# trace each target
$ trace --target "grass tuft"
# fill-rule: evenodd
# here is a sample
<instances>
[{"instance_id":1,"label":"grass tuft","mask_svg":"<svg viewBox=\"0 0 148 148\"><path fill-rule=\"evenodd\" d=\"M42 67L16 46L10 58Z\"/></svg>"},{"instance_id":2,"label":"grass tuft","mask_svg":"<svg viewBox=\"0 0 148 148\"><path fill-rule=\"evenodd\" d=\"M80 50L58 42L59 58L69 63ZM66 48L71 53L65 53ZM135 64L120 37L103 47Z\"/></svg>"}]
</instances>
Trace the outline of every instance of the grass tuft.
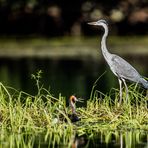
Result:
<instances>
[{"instance_id":1,"label":"grass tuft","mask_svg":"<svg viewBox=\"0 0 148 148\"><path fill-rule=\"evenodd\" d=\"M36 82L38 93L34 96L22 91L18 91L14 89L7 87L0 83L0 128L1 126L0 132L3 133L19 133L17 134L27 133L29 138L29 133L46 133L44 141L52 140L52 144L54 145L58 144L62 141L64 144L71 143L71 139L73 139L73 135L78 134L79 136L84 135L88 135L90 138L101 131L114 131L119 130L117 131L136 129L144 130L148 130L148 110L147 105L148 99L145 94L144 89L142 92L137 86L129 85L129 91L128 102L125 101L126 96L123 92L123 101L121 106L118 105L119 99L119 90L113 88L108 95L102 93L95 89L96 83L99 79L94 84L90 98L87 102L86 107L77 108L78 115L82 120L74 124L73 124L68 117L70 110L66 105L66 98L60 95L58 98L55 97L47 90L40 84L41 72L40 70L36 75L33 75L33 78ZM24 144L27 147L31 147L33 144L30 138L27 145L23 140L23 143L15 143L19 146ZM109 142L110 133L105 140Z\"/></svg>"}]
</instances>

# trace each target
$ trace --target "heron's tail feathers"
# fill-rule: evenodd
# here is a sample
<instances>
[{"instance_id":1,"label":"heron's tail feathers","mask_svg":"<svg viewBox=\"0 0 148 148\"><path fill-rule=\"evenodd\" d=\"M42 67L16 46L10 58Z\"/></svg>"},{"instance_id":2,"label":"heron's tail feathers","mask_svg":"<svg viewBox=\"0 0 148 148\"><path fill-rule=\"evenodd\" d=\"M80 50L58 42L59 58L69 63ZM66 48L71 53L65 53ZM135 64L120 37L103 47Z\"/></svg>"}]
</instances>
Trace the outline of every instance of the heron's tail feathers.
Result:
<instances>
[{"instance_id":1,"label":"heron's tail feathers","mask_svg":"<svg viewBox=\"0 0 148 148\"><path fill-rule=\"evenodd\" d=\"M146 90L147 88L148 90L148 81L143 78L140 80L140 82Z\"/></svg>"}]
</instances>

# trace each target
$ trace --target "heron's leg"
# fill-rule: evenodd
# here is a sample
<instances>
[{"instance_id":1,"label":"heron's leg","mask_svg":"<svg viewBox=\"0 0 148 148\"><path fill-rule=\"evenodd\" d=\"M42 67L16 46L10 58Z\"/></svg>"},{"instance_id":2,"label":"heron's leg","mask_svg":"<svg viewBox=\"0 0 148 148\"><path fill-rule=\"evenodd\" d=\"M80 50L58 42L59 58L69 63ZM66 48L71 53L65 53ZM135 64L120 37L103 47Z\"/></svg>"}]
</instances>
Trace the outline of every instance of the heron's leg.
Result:
<instances>
[{"instance_id":1,"label":"heron's leg","mask_svg":"<svg viewBox=\"0 0 148 148\"><path fill-rule=\"evenodd\" d=\"M119 78L118 78L120 90L120 95L119 93L120 97L119 104L120 105L122 101L122 80Z\"/></svg>"},{"instance_id":2,"label":"heron's leg","mask_svg":"<svg viewBox=\"0 0 148 148\"><path fill-rule=\"evenodd\" d=\"M127 104L128 96L128 88L126 84L125 79L122 79L123 82L125 86L126 90L126 102Z\"/></svg>"}]
</instances>

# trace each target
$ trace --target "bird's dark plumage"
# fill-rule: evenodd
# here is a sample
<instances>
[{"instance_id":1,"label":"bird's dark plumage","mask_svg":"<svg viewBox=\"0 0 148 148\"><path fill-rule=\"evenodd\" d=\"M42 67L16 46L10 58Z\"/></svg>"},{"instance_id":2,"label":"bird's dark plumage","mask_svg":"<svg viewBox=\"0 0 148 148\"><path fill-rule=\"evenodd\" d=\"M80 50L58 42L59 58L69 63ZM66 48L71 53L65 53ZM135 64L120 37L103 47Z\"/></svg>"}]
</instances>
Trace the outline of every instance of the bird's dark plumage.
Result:
<instances>
[{"instance_id":1,"label":"bird's dark plumage","mask_svg":"<svg viewBox=\"0 0 148 148\"><path fill-rule=\"evenodd\" d=\"M68 116L71 121L71 122L75 122L80 121L80 118L75 114L69 114Z\"/></svg>"}]
</instances>

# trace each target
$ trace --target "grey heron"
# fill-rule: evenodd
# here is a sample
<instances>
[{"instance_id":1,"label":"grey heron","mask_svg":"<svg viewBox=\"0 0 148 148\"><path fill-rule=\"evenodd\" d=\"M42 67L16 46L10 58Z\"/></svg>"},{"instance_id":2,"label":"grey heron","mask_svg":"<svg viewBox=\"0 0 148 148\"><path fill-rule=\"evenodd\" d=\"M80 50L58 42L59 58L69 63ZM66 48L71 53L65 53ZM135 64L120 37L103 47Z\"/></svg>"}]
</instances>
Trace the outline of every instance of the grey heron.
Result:
<instances>
[{"instance_id":1,"label":"grey heron","mask_svg":"<svg viewBox=\"0 0 148 148\"><path fill-rule=\"evenodd\" d=\"M111 54L108 50L106 46L106 41L108 34L108 24L106 20L105 20L102 19L95 22L91 22L87 24L92 25L101 26L103 27L105 32L104 33L101 42L101 47L102 53L111 70L118 78L120 90L120 97L119 104L121 104L122 100L122 81L125 86L126 92L126 100L127 102L128 94L128 88L126 84L125 79L140 84L142 84L145 89L148 89L148 81L143 78L137 71L135 68L122 58L119 56L115 54Z\"/></svg>"}]
</instances>

